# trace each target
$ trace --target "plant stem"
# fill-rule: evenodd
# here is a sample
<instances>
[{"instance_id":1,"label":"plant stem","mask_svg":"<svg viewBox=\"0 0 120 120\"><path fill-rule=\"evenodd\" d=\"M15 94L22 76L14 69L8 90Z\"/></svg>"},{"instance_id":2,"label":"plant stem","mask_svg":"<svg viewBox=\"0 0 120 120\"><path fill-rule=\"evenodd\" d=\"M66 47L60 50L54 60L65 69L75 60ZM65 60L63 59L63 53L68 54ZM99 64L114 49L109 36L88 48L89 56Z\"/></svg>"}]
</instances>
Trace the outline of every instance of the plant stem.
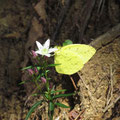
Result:
<instances>
[{"instance_id":1,"label":"plant stem","mask_svg":"<svg viewBox=\"0 0 120 120\"><path fill-rule=\"evenodd\" d=\"M34 80L38 90L40 90L40 94L41 93L41 89L36 79Z\"/></svg>"},{"instance_id":2,"label":"plant stem","mask_svg":"<svg viewBox=\"0 0 120 120\"><path fill-rule=\"evenodd\" d=\"M53 100L51 100L51 90L49 85L49 81L46 70L48 66L47 61L45 59L44 66L44 70L46 81L46 87L48 95L48 114L49 120L53 120L53 111L51 111L51 107L50 103L53 103Z\"/></svg>"}]
</instances>

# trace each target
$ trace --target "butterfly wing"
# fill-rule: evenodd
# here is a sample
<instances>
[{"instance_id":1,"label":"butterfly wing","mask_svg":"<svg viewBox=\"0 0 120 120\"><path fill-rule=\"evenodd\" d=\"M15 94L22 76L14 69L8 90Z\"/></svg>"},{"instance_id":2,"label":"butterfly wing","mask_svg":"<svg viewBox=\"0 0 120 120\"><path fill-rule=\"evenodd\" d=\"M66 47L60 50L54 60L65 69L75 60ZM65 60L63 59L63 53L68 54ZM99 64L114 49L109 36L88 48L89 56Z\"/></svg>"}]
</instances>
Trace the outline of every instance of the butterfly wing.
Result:
<instances>
[{"instance_id":1,"label":"butterfly wing","mask_svg":"<svg viewBox=\"0 0 120 120\"><path fill-rule=\"evenodd\" d=\"M72 45L68 45L64 47L62 47L63 51L71 51L75 53L79 56L83 63L84 64L88 62L91 57L95 54L96 50L91 46L83 44L70 44Z\"/></svg>"},{"instance_id":2,"label":"butterfly wing","mask_svg":"<svg viewBox=\"0 0 120 120\"><path fill-rule=\"evenodd\" d=\"M55 66L56 70L58 73L70 75L75 73L82 69L83 67L83 63L79 55L78 55L74 52L72 52L72 51L68 49L67 51L67 49L63 49L64 47L63 48L59 50L59 51L55 53L55 59L54 60L55 64L61 64L57 66Z\"/></svg>"}]
</instances>

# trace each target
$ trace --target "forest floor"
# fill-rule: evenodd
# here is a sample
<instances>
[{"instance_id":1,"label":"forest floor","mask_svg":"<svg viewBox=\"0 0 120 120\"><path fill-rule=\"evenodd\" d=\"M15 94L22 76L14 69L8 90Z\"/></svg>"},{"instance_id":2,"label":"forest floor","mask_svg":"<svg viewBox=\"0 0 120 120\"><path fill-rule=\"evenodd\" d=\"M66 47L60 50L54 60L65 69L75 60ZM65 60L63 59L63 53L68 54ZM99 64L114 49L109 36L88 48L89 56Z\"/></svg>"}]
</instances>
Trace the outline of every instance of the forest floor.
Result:
<instances>
[{"instance_id":1,"label":"forest floor","mask_svg":"<svg viewBox=\"0 0 120 120\"><path fill-rule=\"evenodd\" d=\"M55 37L54 31L57 24L58 18L58 14L66 2L63 0L57 2L53 0L49 5L42 0L36 4L31 1L30 3L26 0L1 0L0 4L0 64L0 120L24 120L27 113L30 108L39 97L30 97L33 90L29 84L24 86L20 86L19 83L25 78L21 71L21 68L26 66L30 61L29 55L29 50L34 49L34 44L36 40L43 42L54 33L53 38ZM70 92L74 92L78 93L74 96L69 98L61 98L57 100L67 105L71 106L71 109L55 108L54 120L59 116L61 120L120 120L120 39L120 35L116 38L115 38L110 42L98 49L96 53L88 63L84 67L81 71L71 77L74 79L77 89L75 89L69 77L70 76L64 76L54 73L53 79L55 78L54 84L56 85L56 89L60 89L65 88ZM72 7L65 20L57 38L56 37L57 41L52 42L52 44L60 44L66 39L70 39L74 41L72 42L80 43L79 36L80 32L79 25L79 13L81 9L78 5L82 6L83 3L78 0ZM86 31L85 37L85 41L92 40L106 32L112 27L118 23L119 23L117 14L112 17L110 16L107 20L106 10L105 13L97 25L97 21L94 25L95 20L95 16L93 16L88 27ZM42 104L43 107L38 107L38 109L31 115L30 120L47 120L47 113L46 104ZM117 4L110 0L112 4L108 7L114 7L117 13L119 11ZM114 10L109 9L109 13L115 12ZM56 7L54 8L54 4ZM46 11L50 11L47 13Z\"/></svg>"},{"instance_id":2,"label":"forest floor","mask_svg":"<svg viewBox=\"0 0 120 120\"><path fill-rule=\"evenodd\" d=\"M71 106L75 115L74 117L76 117L84 110L83 114L80 114L81 120L83 119L88 120L119 120L120 118L120 101L119 103L120 95L120 73L119 75L120 69L120 38L114 40L114 42L110 43L104 47L98 50L96 54L94 56L84 67L78 74L72 76L76 84L77 88L77 90L75 90L75 89L69 77L64 77L59 81L57 81L56 89L60 89L64 88L68 89L69 92L74 92L76 91L77 93L74 97L70 98L59 98L58 101ZM20 87L13 88L13 87L7 90L11 94L8 96L3 95L4 97L1 102L2 102L1 106L0 113L1 120L24 120L27 113L32 104L34 104L35 100L39 100L39 96L33 99L33 97L28 98L25 93L25 90L19 86ZM46 105L44 103L42 109L41 106L31 115L31 120L36 119L36 120L40 120L42 118L43 120L47 120L47 109L45 109ZM60 116L60 120L68 120L71 115L70 113L71 109L56 108L55 111L55 117L56 119L59 115Z\"/></svg>"}]
</instances>

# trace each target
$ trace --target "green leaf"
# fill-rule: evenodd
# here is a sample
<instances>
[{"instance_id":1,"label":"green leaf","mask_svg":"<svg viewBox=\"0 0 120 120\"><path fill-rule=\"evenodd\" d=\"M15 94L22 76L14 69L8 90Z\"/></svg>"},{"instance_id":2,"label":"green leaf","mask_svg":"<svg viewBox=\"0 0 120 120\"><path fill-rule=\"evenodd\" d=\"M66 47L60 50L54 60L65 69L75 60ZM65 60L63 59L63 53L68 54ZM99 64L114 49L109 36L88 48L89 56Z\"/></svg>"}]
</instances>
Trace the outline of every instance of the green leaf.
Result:
<instances>
[{"instance_id":1,"label":"green leaf","mask_svg":"<svg viewBox=\"0 0 120 120\"><path fill-rule=\"evenodd\" d=\"M25 83L27 81L23 81L18 84L21 85Z\"/></svg>"},{"instance_id":2,"label":"green leaf","mask_svg":"<svg viewBox=\"0 0 120 120\"><path fill-rule=\"evenodd\" d=\"M67 89L63 89L63 90L51 91L51 95L52 94L59 92L65 92L66 90Z\"/></svg>"},{"instance_id":3,"label":"green leaf","mask_svg":"<svg viewBox=\"0 0 120 120\"><path fill-rule=\"evenodd\" d=\"M70 107L58 102L54 104L56 105L63 108L70 108Z\"/></svg>"},{"instance_id":4,"label":"green leaf","mask_svg":"<svg viewBox=\"0 0 120 120\"><path fill-rule=\"evenodd\" d=\"M45 73L47 73L51 70L46 70Z\"/></svg>"},{"instance_id":5,"label":"green leaf","mask_svg":"<svg viewBox=\"0 0 120 120\"><path fill-rule=\"evenodd\" d=\"M72 41L68 39L69 40L65 40L65 43L64 41L63 46L69 45L74 43Z\"/></svg>"},{"instance_id":6,"label":"green leaf","mask_svg":"<svg viewBox=\"0 0 120 120\"><path fill-rule=\"evenodd\" d=\"M36 79L37 80L39 80L41 76L42 75L38 75Z\"/></svg>"},{"instance_id":7,"label":"green leaf","mask_svg":"<svg viewBox=\"0 0 120 120\"><path fill-rule=\"evenodd\" d=\"M55 103L51 102L50 101L49 106L50 111L54 111L54 104Z\"/></svg>"},{"instance_id":8,"label":"green leaf","mask_svg":"<svg viewBox=\"0 0 120 120\"><path fill-rule=\"evenodd\" d=\"M45 92L44 96L45 96L47 100L48 98L48 101L52 100L52 98L49 94L48 96L48 92Z\"/></svg>"},{"instance_id":9,"label":"green leaf","mask_svg":"<svg viewBox=\"0 0 120 120\"><path fill-rule=\"evenodd\" d=\"M44 77L46 72L47 73L51 70L47 70L41 73L41 77Z\"/></svg>"},{"instance_id":10,"label":"green leaf","mask_svg":"<svg viewBox=\"0 0 120 120\"><path fill-rule=\"evenodd\" d=\"M41 77L45 75L45 73L41 73Z\"/></svg>"},{"instance_id":11,"label":"green leaf","mask_svg":"<svg viewBox=\"0 0 120 120\"><path fill-rule=\"evenodd\" d=\"M47 80L51 80L51 78L47 78Z\"/></svg>"},{"instance_id":12,"label":"green leaf","mask_svg":"<svg viewBox=\"0 0 120 120\"><path fill-rule=\"evenodd\" d=\"M31 66L26 67L22 68L22 70L30 69L34 67Z\"/></svg>"},{"instance_id":13,"label":"green leaf","mask_svg":"<svg viewBox=\"0 0 120 120\"><path fill-rule=\"evenodd\" d=\"M49 98L48 93L45 93L45 96L48 100Z\"/></svg>"},{"instance_id":14,"label":"green leaf","mask_svg":"<svg viewBox=\"0 0 120 120\"><path fill-rule=\"evenodd\" d=\"M60 65L61 64L49 64L48 67L52 67Z\"/></svg>"},{"instance_id":15,"label":"green leaf","mask_svg":"<svg viewBox=\"0 0 120 120\"><path fill-rule=\"evenodd\" d=\"M41 68L42 67L38 67L37 65L37 68L38 72Z\"/></svg>"},{"instance_id":16,"label":"green leaf","mask_svg":"<svg viewBox=\"0 0 120 120\"><path fill-rule=\"evenodd\" d=\"M39 94L35 93L33 94L31 95L33 96L37 96Z\"/></svg>"},{"instance_id":17,"label":"green leaf","mask_svg":"<svg viewBox=\"0 0 120 120\"><path fill-rule=\"evenodd\" d=\"M25 119L25 120L29 120L28 119L32 113L43 101L43 100L36 102L31 108L28 113Z\"/></svg>"},{"instance_id":18,"label":"green leaf","mask_svg":"<svg viewBox=\"0 0 120 120\"><path fill-rule=\"evenodd\" d=\"M73 95L75 93L70 93L68 94L62 94L56 95L52 97L54 99L62 97L68 97Z\"/></svg>"}]
</instances>

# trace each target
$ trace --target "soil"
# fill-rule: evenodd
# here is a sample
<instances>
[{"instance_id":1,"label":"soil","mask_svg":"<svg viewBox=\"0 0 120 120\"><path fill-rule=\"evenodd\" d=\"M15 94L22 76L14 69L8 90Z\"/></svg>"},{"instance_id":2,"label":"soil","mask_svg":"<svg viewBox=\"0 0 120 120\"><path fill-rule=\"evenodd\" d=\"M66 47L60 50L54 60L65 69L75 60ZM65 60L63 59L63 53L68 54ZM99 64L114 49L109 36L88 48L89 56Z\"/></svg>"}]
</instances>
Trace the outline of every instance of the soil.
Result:
<instances>
[{"instance_id":1,"label":"soil","mask_svg":"<svg viewBox=\"0 0 120 120\"><path fill-rule=\"evenodd\" d=\"M119 101L120 100L116 101L117 97L118 99L120 95L120 79L119 75L120 63L120 48L119 50L120 44L120 37L113 42L109 44L97 51L97 52L94 56L85 66L79 74L81 79L78 82L79 90L78 94L80 95L81 101L80 105L78 106L81 106L81 109L86 109L84 113L85 119L91 120L94 119L98 120L101 119L114 119L110 116L114 116L112 114L117 115L113 117L117 117L120 115L120 111L119 110L117 111L114 107L116 104L118 107L120 106ZM112 105L109 107L110 103Z\"/></svg>"},{"instance_id":2,"label":"soil","mask_svg":"<svg viewBox=\"0 0 120 120\"><path fill-rule=\"evenodd\" d=\"M66 8L66 1L70 0L51 0L35 0L37 1L29 0L1 0L0 3L0 72L0 120L24 120L27 113L30 108L36 101L41 99L41 97L32 97L31 95L34 90L34 84L33 87L30 83L23 85L18 84L29 76L21 72L21 68L26 66L32 63L30 56L30 50L35 49L35 41L37 40L44 44L45 39L51 38L51 45L62 44L64 40L71 39L75 43L81 43L88 44L96 38L106 32L114 26L120 22L120 4L119 0L113 0L105 1L105 4L100 4L98 0L96 0L96 3L88 23L87 23L85 32L82 28L85 26L82 24L85 20L86 8L86 0L80 1L81 0L72 1ZM76 92L75 96L68 98L61 98L57 100L67 105L71 106L71 109L55 108L54 120L58 117L62 120L120 120L120 34L110 42L104 46L98 49L96 53L88 63L84 65L84 68L79 72L72 76L77 87L76 91L71 81L69 76L59 75L53 70L53 74L50 76L54 79L53 83L56 87L56 89L60 89L64 88L68 89L68 92ZM32 114L29 120L47 120L47 106L48 105L44 104L37 108ZM100 9L97 9L99 5Z\"/></svg>"}]
</instances>

